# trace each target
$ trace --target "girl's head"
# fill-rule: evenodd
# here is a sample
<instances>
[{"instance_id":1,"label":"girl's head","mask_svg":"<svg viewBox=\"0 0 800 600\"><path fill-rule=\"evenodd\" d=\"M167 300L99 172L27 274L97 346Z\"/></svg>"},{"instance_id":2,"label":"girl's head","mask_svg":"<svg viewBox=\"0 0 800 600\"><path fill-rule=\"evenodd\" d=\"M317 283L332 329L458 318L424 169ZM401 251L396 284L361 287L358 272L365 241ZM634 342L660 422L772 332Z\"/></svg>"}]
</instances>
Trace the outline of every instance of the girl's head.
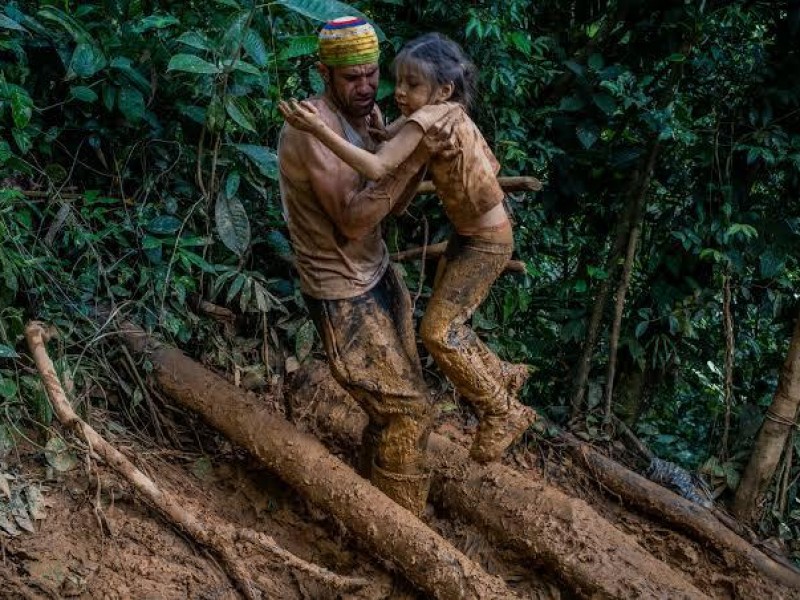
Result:
<instances>
[{"instance_id":1,"label":"girl's head","mask_svg":"<svg viewBox=\"0 0 800 600\"><path fill-rule=\"evenodd\" d=\"M458 102L466 108L470 106L474 92L476 69L457 43L439 33L428 33L407 43L398 54L393 64L396 81L395 98L399 107L404 116L410 114L422 106L449 100Z\"/></svg>"}]
</instances>

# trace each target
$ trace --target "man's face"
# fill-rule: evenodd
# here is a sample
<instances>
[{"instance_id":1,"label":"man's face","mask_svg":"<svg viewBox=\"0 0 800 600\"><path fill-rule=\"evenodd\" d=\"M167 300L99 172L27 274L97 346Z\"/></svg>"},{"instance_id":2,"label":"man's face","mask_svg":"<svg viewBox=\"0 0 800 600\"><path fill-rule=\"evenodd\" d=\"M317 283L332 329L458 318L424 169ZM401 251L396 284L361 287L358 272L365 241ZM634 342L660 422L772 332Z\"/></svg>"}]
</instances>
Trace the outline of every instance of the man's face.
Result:
<instances>
[{"instance_id":1,"label":"man's face","mask_svg":"<svg viewBox=\"0 0 800 600\"><path fill-rule=\"evenodd\" d=\"M344 67L334 67L322 66L323 78L327 73L327 89L330 97L341 111L348 117L364 117L370 114L374 106L379 80L379 69L377 64L369 64Z\"/></svg>"}]
</instances>

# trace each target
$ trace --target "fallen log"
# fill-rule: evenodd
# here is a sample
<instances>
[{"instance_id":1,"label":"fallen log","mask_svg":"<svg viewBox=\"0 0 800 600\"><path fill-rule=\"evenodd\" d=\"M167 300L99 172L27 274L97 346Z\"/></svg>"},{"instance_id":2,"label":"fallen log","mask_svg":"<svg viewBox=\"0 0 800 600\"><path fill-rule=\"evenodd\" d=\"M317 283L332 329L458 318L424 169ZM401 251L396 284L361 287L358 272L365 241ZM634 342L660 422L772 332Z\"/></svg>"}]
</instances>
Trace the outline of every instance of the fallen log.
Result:
<instances>
[{"instance_id":1,"label":"fallen log","mask_svg":"<svg viewBox=\"0 0 800 600\"><path fill-rule=\"evenodd\" d=\"M187 357L177 349L160 344L131 323L124 323L119 331L125 343L137 354L146 354L154 367L154 377L160 388L177 403L200 414L207 422L245 449L308 500L339 520L377 556L396 565L409 581L432 597L444 600L490 599L507 600L516 597L499 578L488 575L475 563L403 508L396 504L333 455L314 437L300 432L288 421L269 412L267 405L251 394L244 392Z\"/></svg>"},{"instance_id":2,"label":"fallen log","mask_svg":"<svg viewBox=\"0 0 800 600\"><path fill-rule=\"evenodd\" d=\"M217 523L215 519L206 514L202 520L184 506L173 494L161 489L129 460L75 413L68 400L45 346L51 334L41 323L33 321L26 326L25 335L30 350L55 414L62 425L77 432L88 445L89 451L98 455L120 475L124 478L171 523L190 535L195 541L213 551L221 560L226 571L243 595L249 599L256 600L261 596L254 593L252 579L240 564L233 547L240 541L247 541L272 555L291 569L301 571L339 591L352 591L370 585L368 580L340 576L326 569L303 560L283 548L270 536L262 532L240 529L227 524Z\"/></svg>"},{"instance_id":3,"label":"fallen log","mask_svg":"<svg viewBox=\"0 0 800 600\"><path fill-rule=\"evenodd\" d=\"M414 247L394 253L390 255L391 260L398 262L424 255L425 257L430 259L437 258L444 254L447 246L447 242L442 242L425 246ZM525 262L516 260L509 260L504 269L505 272L527 273Z\"/></svg>"},{"instance_id":4,"label":"fallen log","mask_svg":"<svg viewBox=\"0 0 800 600\"><path fill-rule=\"evenodd\" d=\"M445 509L482 528L497 544L508 547L530 558L538 567L551 572L581 598L708 598L682 575L644 550L633 537L620 531L604 519L582 500L570 497L555 488L500 464L482 466L469 460L465 447L432 433L428 447L434 474L434 500ZM347 447L356 444L367 417L333 379L323 362L305 365L296 375L292 403L293 419L308 422L323 435L327 434Z\"/></svg>"},{"instance_id":5,"label":"fallen log","mask_svg":"<svg viewBox=\"0 0 800 600\"><path fill-rule=\"evenodd\" d=\"M503 191L508 192L539 191L543 188L541 181L534 177L530 176L503 176L498 178L498 182ZM416 194L431 194L435 192L435 188L432 181L422 181L418 186Z\"/></svg>"},{"instance_id":6,"label":"fallen log","mask_svg":"<svg viewBox=\"0 0 800 600\"><path fill-rule=\"evenodd\" d=\"M800 572L794 568L776 561L755 547L725 525L708 509L684 498L609 459L572 435L563 433L560 438L566 445L574 459L591 472L600 484L632 505L649 515L654 516L699 540L710 544L725 554L728 561L740 566L751 567L768 577L792 588L800 589Z\"/></svg>"}]
</instances>

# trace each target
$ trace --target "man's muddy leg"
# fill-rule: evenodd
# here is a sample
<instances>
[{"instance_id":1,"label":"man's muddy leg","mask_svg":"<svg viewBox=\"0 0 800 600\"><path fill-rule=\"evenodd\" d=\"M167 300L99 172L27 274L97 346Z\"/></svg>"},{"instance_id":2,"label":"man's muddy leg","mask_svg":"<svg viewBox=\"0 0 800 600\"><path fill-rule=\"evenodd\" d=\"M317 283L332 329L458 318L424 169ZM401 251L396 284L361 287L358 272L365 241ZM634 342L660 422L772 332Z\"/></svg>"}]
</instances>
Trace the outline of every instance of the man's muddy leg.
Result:
<instances>
[{"instance_id":1,"label":"man's muddy leg","mask_svg":"<svg viewBox=\"0 0 800 600\"><path fill-rule=\"evenodd\" d=\"M352 299L332 301L310 301L310 311L324 344L332 373L337 380L365 410L370 418L359 463L364 471L368 470L372 482L394 500L419 516L424 510L429 481L425 458L426 443L433 421L434 407L423 379L416 348L409 346L408 337L401 322L411 316L402 314L410 305L396 299L398 279L391 269L372 291Z\"/></svg>"}]
</instances>

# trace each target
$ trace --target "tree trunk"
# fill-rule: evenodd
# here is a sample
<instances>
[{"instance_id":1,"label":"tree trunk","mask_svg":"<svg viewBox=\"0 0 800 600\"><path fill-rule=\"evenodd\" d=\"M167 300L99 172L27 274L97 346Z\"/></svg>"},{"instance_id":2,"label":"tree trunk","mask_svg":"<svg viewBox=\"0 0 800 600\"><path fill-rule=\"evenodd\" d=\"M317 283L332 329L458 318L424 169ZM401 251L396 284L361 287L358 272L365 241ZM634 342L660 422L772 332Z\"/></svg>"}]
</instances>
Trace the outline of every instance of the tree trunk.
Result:
<instances>
[{"instance_id":1,"label":"tree trunk","mask_svg":"<svg viewBox=\"0 0 800 600\"><path fill-rule=\"evenodd\" d=\"M556 576L580 598L706 598L704 594L669 566L653 557L630 536L619 531L582 500L570 497L552 486L500 464L480 465L468 459L466 448L434 432L429 439L428 453L434 475L432 501L452 514L483 529L497 546L514 550L522 556L522 560ZM294 419L306 422L322 436L332 438L335 444L351 448L357 445L366 420L365 414L334 381L326 365L319 362L303 366L296 376L291 404Z\"/></svg>"},{"instance_id":2,"label":"tree trunk","mask_svg":"<svg viewBox=\"0 0 800 600\"><path fill-rule=\"evenodd\" d=\"M733 511L742 520L753 522L759 518L761 511L760 503L778 465L787 437L795 425L800 404L800 316L798 316L783 369L773 401L766 413L765 418L757 437L754 448L735 495Z\"/></svg>"},{"instance_id":3,"label":"tree trunk","mask_svg":"<svg viewBox=\"0 0 800 600\"><path fill-rule=\"evenodd\" d=\"M286 420L270 413L267 405L253 395L244 392L185 356L179 350L157 344L136 326L126 322L121 331L125 343L136 353L147 353L154 367L155 378L161 389L182 406L197 412L232 441L246 449L304 497L339 520L377 556L396 565L409 580L432 597L444 600L467 599L482 600L486 598L505 600L516 597L500 579L487 575L481 568L406 510L395 503L327 451L316 438L300 432Z\"/></svg>"}]
</instances>

